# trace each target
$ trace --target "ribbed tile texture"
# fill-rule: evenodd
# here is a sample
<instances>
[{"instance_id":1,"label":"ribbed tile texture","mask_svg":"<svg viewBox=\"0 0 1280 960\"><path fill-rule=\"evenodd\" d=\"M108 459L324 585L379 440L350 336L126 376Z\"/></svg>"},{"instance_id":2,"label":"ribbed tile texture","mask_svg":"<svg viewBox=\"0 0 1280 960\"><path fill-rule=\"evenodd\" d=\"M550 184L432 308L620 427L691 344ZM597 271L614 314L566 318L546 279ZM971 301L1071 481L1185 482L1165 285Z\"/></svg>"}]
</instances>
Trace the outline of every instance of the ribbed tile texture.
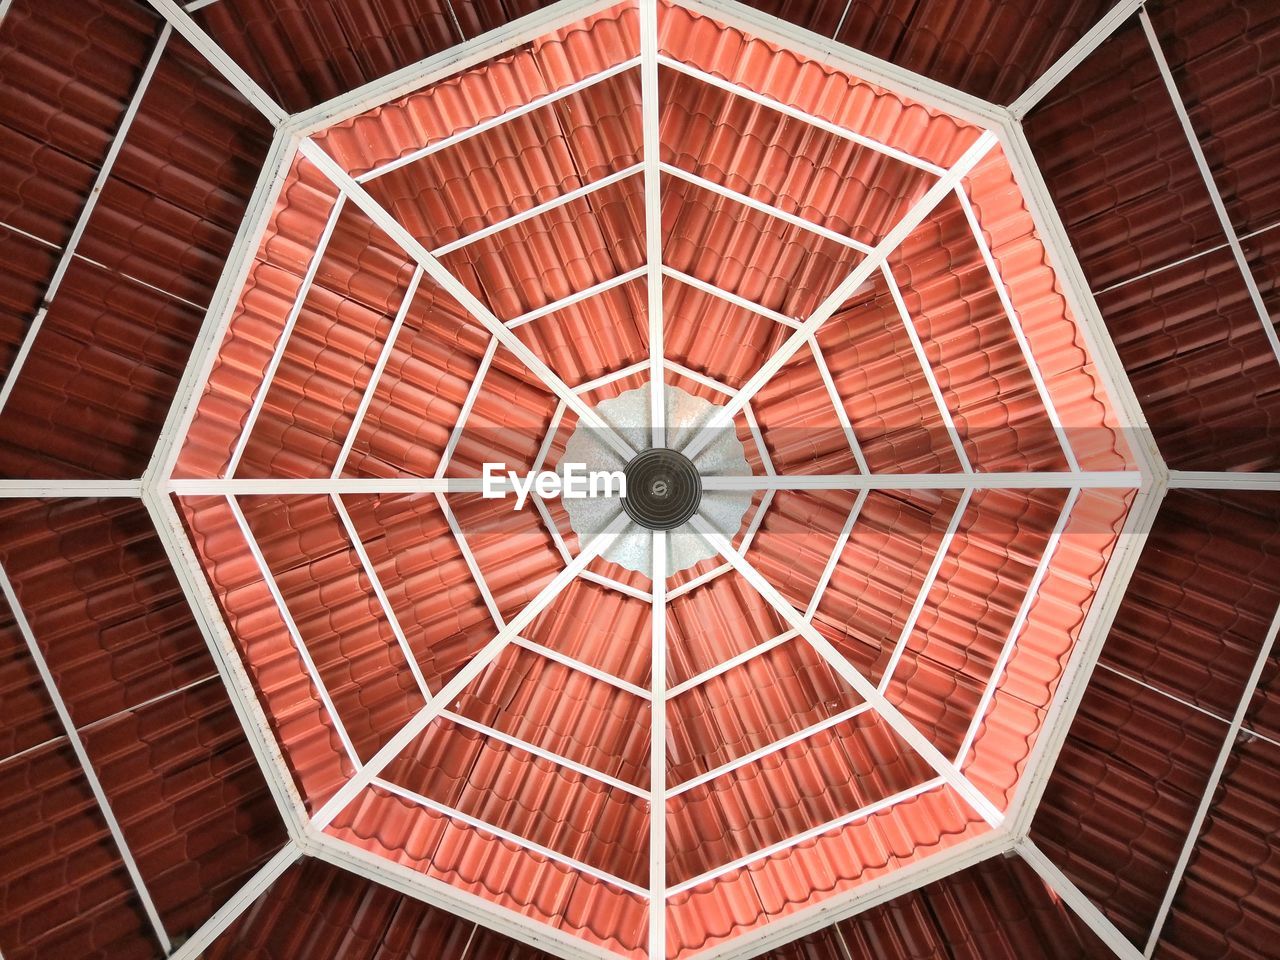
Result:
<instances>
[{"instance_id":1,"label":"ribbed tile texture","mask_svg":"<svg viewBox=\"0 0 1280 960\"><path fill-rule=\"evenodd\" d=\"M26 617L167 932L176 939L198 928L284 841L283 825L228 697L146 512L136 501L7 501L3 517L8 537L0 555ZM0 776L5 783L0 940L6 956L152 957L159 950L113 840L25 643L5 608L4 638L6 691Z\"/></svg>"}]
</instances>

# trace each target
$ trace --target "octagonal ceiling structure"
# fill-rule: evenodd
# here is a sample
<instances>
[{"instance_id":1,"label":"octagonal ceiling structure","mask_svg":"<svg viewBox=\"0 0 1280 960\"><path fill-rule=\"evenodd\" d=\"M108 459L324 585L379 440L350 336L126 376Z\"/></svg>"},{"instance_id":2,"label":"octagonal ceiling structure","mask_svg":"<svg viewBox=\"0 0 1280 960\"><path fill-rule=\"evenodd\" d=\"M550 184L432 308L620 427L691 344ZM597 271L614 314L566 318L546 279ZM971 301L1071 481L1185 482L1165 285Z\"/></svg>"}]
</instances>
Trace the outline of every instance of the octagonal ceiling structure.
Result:
<instances>
[{"instance_id":1,"label":"octagonal ceiling structure","mask_svg":"<svg viewBox=\"0 0 1280 960\"><path fill-rule=\"evenodd\" d=\"M277 154L259 231L230 271L230 303L191 379L185 414L152 494L171 498L189 539L188 573L203 580L244 700L276 745L270 774L315 846L336 862L565 956L743 956L959 868L1012 843L1028 783L1044 776L1040 733L1053 729L1055 699L1143 473L1119 407L1011 166L1018 145L969 98L814 50L733 5L601 4L482 59L374 85ZM480 471L495 460L518 472L560 468L572 435L584 429L621 464L646 447L672 446L695 461L726 432L741 445L750 472L703 473L706 495L745 499L742 512L704 511L679 532L638 531L617 503L594 537L579 536L562 504L534 496L524 509L481 496ZM694 429L675 430L666 398L678 389L714 411ZM636 391L649 397L647 423L611 422L608 403ZM651 570L618 563L610 551L641 538ZM709 554L685 564L674 542L696 536Z\"/></svg>"}]
</instances>

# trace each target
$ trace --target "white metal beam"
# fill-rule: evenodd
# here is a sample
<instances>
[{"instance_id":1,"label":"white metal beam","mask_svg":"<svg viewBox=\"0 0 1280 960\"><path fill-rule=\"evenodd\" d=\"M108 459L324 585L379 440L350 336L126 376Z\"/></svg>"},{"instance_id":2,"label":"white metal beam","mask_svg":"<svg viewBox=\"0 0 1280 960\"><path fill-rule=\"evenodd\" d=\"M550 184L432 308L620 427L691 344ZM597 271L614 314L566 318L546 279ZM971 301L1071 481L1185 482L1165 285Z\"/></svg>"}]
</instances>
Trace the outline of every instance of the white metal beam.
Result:
<instances>
[{"instance_id":1,"label":"white metal beam","mask_svg":"<svg viewBox=\"0 0 1280 960\"><path fill-rule=\"evenodd\" d=\"M106 185L167 45L172 28L167 22L159 33L157 40L114 135L113 139L47 286L39 308L27 329L18 350L0 387L0 413L4 410L42 327L50 307L73 260L90 218ZM0 10L0 22L4 14Z\"/></svg>"},{"instance_id":2,"label":"white metal beam","mask_svg":"<svg viewBox=\"0 0 1280 960\"><path fill-rule=\"evenodd\" d=\"M445 709L439 712L440 718L490 739L531 755L614 789L644 800L650 800L651 795L649 791L547 749L451 710Z\"/></svg>"},{"instance_id":3,"label":"white metal beam","mask_svg":"<svg viewBox=\"0 0 1280 960\"><path fill-rule=\"evenodd\" d=\"M867 475L871 472L845 407L814 334L810 333L808 343L815 365L833 408L842 432L851 451L860 474Z\"/></svg>"},{"instance_id":4,"label":"white metal beam","mask_svg":"<svg viewBox=\"0 0 1280 960\"><path fill-rule=\"evenodd\" d=\"M330 494L330 500L374 593L405 660L407 666L425 702L430 701L432 694L410 645L374 565L340 496Z\"/></svg>"},{"instance_id":5,"label":"white metal beam","mask_svg":"<svg viewBox=\"0 0 1280 960\"><path fill-rule=\"evenodd\" d=\"M1091 472L1013 472L1005 473L837 474L795 475L710 476L703 478L703 489L715 491L734 490L850 490L873 489L898 490L1059 489L1077 487L1087 487L1107 489L1136 489L1142 484L1142 477L1137 471L1117 471Z\"/></svg>"},{"instance_id":6,"label":"white metal beam","mask_svg":"<svg viewBox=\"0 0 1280 960\"><path fill-rule=\"evenodd\" d=\"M479 230L431 250L433 257L441 258L484 239L555 210L642 173L646 167L639 163L585 184Z\"/></svg>"},{"instance_id":7,"label":"white metal beam","mask_svg":"<svg viewBox=\"0 0 1280 960\"><path fill-rule=\"evenodd\" d=\"M668 547L666 531L658 530L652 533L652 569L653 597L651 621L651 698L650 767L651 784L650 825L648 844L649 882L649 921L648 954L649 958L665 958L667 954L666 916L667 898L667 806L668 793L666 781L667 753L667 628L666 587L668 572Z\"/></svg>"},{"instance_id":8,"label":"white metal beam","mask_svg":"<svg viewBox=\"0 0 1280 960\"><path fill-rule=\"evenodd\" d=\"M1081 63L1115 32L1143 4L1144 0L1120 0L1097 24L1086 33L1022 94L1009 107L1009 112L1015 120L1020 121L1051 92Z\"/></svg>"},{"instance_id":9,"label":"white metal beam","mask_svg":"<svg viewBox=\"0 0 1280 960\"><path fill-rule=\"evenodd\" d=\"M794 639L797 635L796 631L788 630L700 673L689 679L670 688L667 693L668 699L674 698L721 675Z\"/></svg>"},{"instance_id":10,"label":"white metal beam","mask_svg":"<svg viewBox=\"0 0 1280 960\"><path fill-rule=\"evenodd\" d=\"M869 490L863 489L858 494L842 528L838 535L825 567L819 577L812 597L804 613L805 620L812 621L820 606L822 599L838 565L856 522L869 494Z\"/></svg>"},{"instance_id":11,"label":"white metal beam","mask_svg":"<svg viewBox=\"0 0 1280 960\"><path fill-rule=\"evenodd\" d=\"M253 431L287 349L293 331L301 314L345 204L344 196L339 194L330 212L277 340L270 359L264 371L245 421L242 425L225 472L226 478L234 477L240 462L251 439Z\"/></svg>"},{"instance_id":12,"label":"white metal beam","mask_svg":"<svg viewBox=\"0 0 1280 960\"><path fill-rule=\"evenodd\" d=\"M1054 894L1061 898L1083 922L1093 931L1120 960L1143 960L1143 956L1132 944L1083 892L1030 840L1024 840L1016 847L1018 854L1033 868Z\"/></svg>"},{"instance_id":13,"label":"white metal beam","mask_svg":"<svg viewBox=\"0 0 1280 960\"><path fill-rule=\"evenodd\" d=\"M331 475L335 479L342 475L353 447L360 433L369 407L376 393L384 371L389 361L407 316L413 304L424 273L419 266L413 274L374 367L348 430Z\"/></svg>"},{"instance_id":14,"label":"white metal beam","mask_svg":"<svg viewBox=\"0 0 1280 960\"><path fill-rule=\"evenodd\" d=\"M297 625L292 616L277 582L235 497L229 495L226 500L264 583L270 593L298 653L324 707L329 714L334 730L342 744L353 769L360 770L361 762L342 720Z\"/></svg>"},{"instance_id":15,"label":"white metal beam","mask_svg":"<svg viewBox=\"0 0 1280 960\"><path fill-rule=\"evenodd\" d=\"M641 266L591 286L559 300L530 311L504 323L508 329L514 329L557 312L602 293L646 276L648 271L647 266Z\"/></svg>"},{"instance_id":16,"label":"white metal beam","mask_svg":"<svg viewBox=\"0 0 1280 960\"><path fill-rule=\"evenodd\" d=\"M0 588L42 682L97 805L151 927L166 955L172 952L172 945L148 888L82 741L16 593L5 570L0 565Z\"/></svg>"},{"instance_id":17,"label":"white metal beam","mask_svg":"<svg viewBox=\"0 0 1280 960\"><path fill-rule=\"evenodd\" d=\"M118 480L22 479L18 480L0 480L0 499L57 498L137 498L142 497L142 483L138 480Z\"/></svg>"},{"instance_id":18,"label":"white metal beam","mask_svg":"<svg viewBox=\"0 0 1280 960\"><path fill-rule=\"evenodd\" d=\"M667 897L673 897L754 863L774 856L786 850L815 840L825 834L853 824L943 785L946 781L941 776L890 795L864 807L845 814L764 848L713 868L699 875L672 886L667 891Z\"/></svg>"},{"instance_id":19,"label":"white metal beam","mask_svg":"<svg viewBox=\"0 0 1280 960\"><path fill-rule=\"evenodd\" d=\"M873 247L800 216L786 211L671 164L663 162L659 166L661 172L706 191L820 237L838 245L866 254L872 252Z\"/></svg>"},{"instance_id":20,"label":"white metal beam","mask_svg":"<svg viewBox=\"0 0 1280 960\"><path fill-rule=\"evenodd\" d=\"M236 90L275 127L280 127L288 118L287 112L223 50L218 46L178 3L173 0L148 0L152 7L180 33L227 81Z\"/></svg>"},{"instance_id":21,"label":"white metal beam","mask_svg":"<svg viewBox=\"0 0 1280 960\"><path fill-rule=\"evenodd\" d=\"M881 692L886 692L901 659L942 566L948 556L951 545L965 514L972 495L972 490L964 490L954 509L945 531L896 642L878 686Z\"/></svg>"},{"instance_id":22,"label":"white metal beam","mask_svg":"<svg viewBox=\"0 0 1280 960\"><path fill-rule=\"evenodd\" d=\"M145 473L145 483L156 489L172 474L181 452L181 444L196 414L200 398L219 354L219 349L235 313L240 294L252 268L261 239L267 229L284 184L290 172L296 141L285 129L278 129L264 160L263 169L245 210L240 227L211 300Z\"/></svg>"},{"instance_id":23,"label":"white metal beam","mask_svg":"<svg viewBox=\"0 0 1280 960\"><path fill-rule=\"evenodd\" d=\"M1145 415L1094 298L1051 195L1036 163L1025 134L1020 125L1011 121L1001 125L1001 141L1009 167L1027 202L1027 208L1061 284L1068 307L1084 335L1086 344L1124 433L1123 441L1144 477L1154 482L1165 475L1165 466L1148 426Z\"/></svg>"},{"instance_id":24,"label":"white metal beam","mask_svg":"<svg viewBox=\"0 0 1280 960\"><path fill-rule=\"evenodd\" d=\"M947 113L976 126L989 126L1007 116L1005 109L955 88L866 53L847 44L800 27L736 0L681 0L680 6L789 50L802 53L826 69L846 72L867 83L880 86L894 94Z\"/></svg>"},{"instance_id":25,"label":"white metal beam","mask_svg":"<svg viewBox=\"0 0 1280 960\"><path fill-rule=\"evenodd\" d=\"M641 699L647 700L651 698L650 691L585 663L518 635L512 640L513 644L570 669L615 687Z\"/></svg>"},{"instance_id":26,"label":"white metal beam","mask_svg":"<svg viewBox=\"0 0 1280 960\"><path fill-rule=\"evenodd\" d=\"M617 954L589 942L580 937L541 923L531 923L528 917L493 900L471 892L333 836L315 832L308 837L307 853L325 862L413 899L440 908L466 920L481 924L521 943L566 960L616 960ZM473 960L491 960L473 955Z\"/></svg>"},{"instance_id":27,"label":"white metal beam","mask_svg":"<svg viewBox=\"0 0 1280 960\"><path fill-rule=\"evenodd\" d=\"M314 141L304 139L299 148L332 182L419 265L423 267L429 277L451 296L571 409L578 414L580 421L600 431L602 438L628 462L634 453L626 442L587 404L531 349L509 329L459 280L454 276L412 235Z\"/></svg>"},{"instance_id":28,"label":"white metal beam","mask_svg":"<svg viewBox=\"0 0 1280 960\"><path fill-rule=\"evenodd\" d=\"M966 192L961 185L957 184L955 191L1000 302L1009 322L1023 358L1063 453L1069 470L1077 473L1080 468L1074 452L1064 430L1056 407L1025 334L1018 313L1013 304L1006 285Z\"/></svg>"},{"instance_id":29,"label":"white metal beam","mask_svg":"<svg viewBox=\"0 0 1280 960\"><path fill-rule=\"evenodd\" d=\"M880 267L891 297L898 311L918 362L925 377L931 394L950 439L962 471L971 474L973 469L945 398L942 393L930 360L926 352L892 271L887 262Z\"/></svg>"},{"instance_id":30,"label":"white metal beam","mask_svg":"<svg viewBox=\"0 0 1280 960\"><path fill-rule=\"evenodd\" d=\"M849 721L870 710L871 704L864 702L740 756L668 789L667 798L675 797L784 750L829 729Z\"/></svg>"},{"instance_id":31,"label":"white metal beam","mask_svg":"<svg viewBox=\"0 0 1280 960\"><path fill-rule=\"evenodd\" d=\"M269 720L241 658L242 654L232 638L220 605L203 570L172 498L147 487L142 498L188 605L191 609L243 730L290 836L296 841L302 837L305 812L304 804Z\"/></svg>"},{"instance_id":32,"label":"white metal beam","mask_svg":"<svg viewBox=\"0 0 1280 960\"><path fill-rule=\"evenodd\" d=\"M770 606L774 608L790 628L796 630L860 696L869 702L895 733L931 767L992 827L999 827L1004 817L960 772L880 691L856 670L812 624L803 618L778 590L735 550L727 539L700 517L695 516L691 522L697 532L730 563Z\"/></svg>"},{"instance_id":33,"label":"white metal beam","mask_svg":"<svg viewBox=\"0 0 1280 960\"><path fill-rule=\"evenodd\" d=\"M261 896L274 884L277 879L303 855L298 843L290 840L269 860L207 920L170 955L170 960L199 960L207 949Z\"/></svg>"},{"instance_id":34,"label":"white metal beam","mask_svg":"<svg viewBox=\"0 0 1280 960\"><path fill-rule=\"evenodd\" d=\"M800 325L800 321L768 308L668 266L664 266L663 271L665 276L743 309L764 317L792 329L797 329Z\"/></svg>"},{"instance_id":35,"label":"white metal beam","mask_svg":"<svg viewBox=\"0 0 1280 960\"><path fill-rule=\"evenodd\" d=\"M1109 560L1106 571L1083 623L1046 715L1046 719L1033 745L1008 810L1012 836L1019 841L1027 838L1035 812L1106 640L1165 494L1164 483L1159 478L1137 492Z\"/></svg>"},{"instance_id":36,"label":"white metal beam","mask_svg":"<svg viewBox=\"0 0 1280 960\"><path fill-rule=\"evenodd\" d=\"M440 712L455 700L459 693L484 671L519 634L577 577L578 573L615 541L628 523L628 518L623 514L587 544L579 555L561 571L464 666L444 686L430 703L412 719L319 810L312 819L312 826L320 831L326 828L341 811L358 796L381 771L430 725Z\"/></svg>"},{"instance_id":37,"label":"white metal beam","mask_svg":"<svg viewBox=\"0 0 1280 960\"><path fill-rule=\"evenodd\" d=\"M649 363L649 420L651 445L659 448L666 447L665 338L662 264L663 260L660 119L658 62L658 0L639 0L642 92L641 96L644 170L645 229Z\"/></svg>"},{"instance_id":38,"label":"white metal beam","mask_svg":"<svg viewBox=\"0 0 1280 960\"><path fill-rule=\"evenodd\" d=\"M499 342L492 336L475 372L471 383L435 472L434 476L439 479L443 479L459 444L470 416L497 352ZM564 400L559 400L560 408L563 408Z\"/></svg>"},{"instance_id":39,"label":"white metal beam","mask_svg":"<svg viewBox=\"0 0 1280 960\"><path fill-rule=\"evenodd\" d=\"M1236 743L1247 715L1253 704L1254 695L1271 656L1280 628L1280 606L1278 606L1266 635L1261 645L1252 670L1225 736L1216 761L1204 788L1200 802L1171 875L1144 950L1144 957L1151 958L1162 934L1176 895L1189 864L1215 797L1218 786L1226 769L1230 754Z\"/></svg>"},{"instance_id":40,"label":"white metal beam","mask_svg":"<svg viewBox=\"0 0 1280 960\"><path fill-rule=\"evenodd\" d=\"M907 212L880 242L831 293L814 312L757 371L740 390L737 398L721 408L690 441L684 453L692 459L710 443L721 429L730 422L744 403L755 395L807 342L807 338L840 309L910 233L915 230L955 187L987 154L997 141L994 134L987 132L980 135L949 171L940 176L919 202Z\"/></svg>"},{"instance_id":41,"label":"white metal beam","mask_svg":"<svg viewBox=\"0 0 1280 960\"><path fill-rule=\"evenodd\" d=\"M1020 634L1039 595L1040 588L1045 578L1080 494L1080 488L1071 488L1068 493L1057 520L1026 589L1021 603L991 673L954 761L959 769L963 767L1017 644Z\"/></svg>"}]
</instances>

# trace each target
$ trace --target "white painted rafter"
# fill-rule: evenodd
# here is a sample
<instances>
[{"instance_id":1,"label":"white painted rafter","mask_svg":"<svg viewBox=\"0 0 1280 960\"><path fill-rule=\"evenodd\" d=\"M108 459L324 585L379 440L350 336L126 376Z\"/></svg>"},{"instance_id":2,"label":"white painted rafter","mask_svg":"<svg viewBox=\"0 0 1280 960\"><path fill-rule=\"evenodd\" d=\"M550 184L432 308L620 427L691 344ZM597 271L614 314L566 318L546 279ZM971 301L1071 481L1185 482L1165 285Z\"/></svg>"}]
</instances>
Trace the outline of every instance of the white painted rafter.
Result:
<instances>
[{"instance_id":1,"label":"white painted rafter","mask_svg":"<svg viewBox=\"0 0 1280 960\"><path fill-rule=\"evenodd\" d=\"M6 571L0 565L0 589L29 654L92 794L150 925L165 954L173 952L171 942L147 885L82 740L68 708L59 691L54 678Z\"/></svg>"},{"instance_id":2,"label":"white painted rafter","mask_svg":"<svg viewBox=\"0 0 1280 960\"><path fill-rule=\"evenodd\" d=\"M234 87L237 91L275 127L281 127L289 118L289 114L220 47L208 35L191 17L189 13L173 0L148 0L152 7Z\"/></svg>"},{"instance_id":3,"label":"white painted rafter","mask_svg":"<svg viewBox=\"0 0 1280 960\"><path fill-rule=\"evenodd\" d=\"M1216 761L1203 790L1200 802L1191 823L1169 880L1143 952L1144 958L1152 958L1210 811L1232 750L1238 741L1245 719L1253 705L1254 695L1270 660L1280 628L1280 607L1277 608L1259 650L1251 674L1246 683L1234 715L1226 732Z\"/></svg>"},{"instance_id":4,"label":"white painted rafter","mask_svg":"<svg viewBox=\"0 0 1280 960\"><path fill-rule=\"evenodd\" d=\"M247 547L257 566L264 585L269 591L311 681L353 768L358 770L361 766L359 756L332 699L299 629L288 607L282 592L235 497L229 495L226 500Z\"/></svg>"},{"instance_id":5,"label":"white painted rafter","mask_svg":"<svg viewBox=\"0 0 1280 960\"><path fill-rule=\"evenodd\" d=\"M657 530L652 533L652 568L653 596L651 622L651 693L650 768L651 784L650 825L648 841L649 901L648 957L655 958L667 957L666 912L668 891L667 850L667 802L669 795L666 782L667 764L667 631L668 623L666 587L668 572L667 531Z\"/></svg>"},{"instance_id":6,"label":"white painted rafter","mask_svg":"<svg viewBox=\"0 0 1280 960\"><path fill-rule=\"evenodd\" d=\"M1213 206L1223 230L1264 332L1276 360L1280 363L1280 338L1270 312L1261 294L1257 280L1245 254L1239 238L1190 117L1187 107L1177 85L1161 43L1145 6L1138 10L1139 19L1160 73Z\"/></svg>"},{"instance_id":7,"label":"white painted rafter","mask_svg":"<svg viewBox=\"0 0 1280 960\"><path fill-rule=\"evenodd\" d=\"M413 273L391 327L385 340L348 430L331 475L334 479L342 475L353 447L360 433L369 407L376 393L384 371L389 361L407 317L415 299L424 273L419 266Z\"/></svg>"},{"instance_id":8,"label":"white painted rafter","mask_svg":"<svg viewBox=\"0 0 1280 960\"><path fill-rule=\"evenodd\" d=\"M909 490L1059 489L1077 487L1112 489L1136 489L1142 485L1142 476L1139 472L1118 470L1091 472L1039 471L990 473L850 474L715 476L703 478L704 490L858 490L862 489Z\"/></svg>"},{"instance_id":9,"label":"white painted rafter","mask_svg":"<svg viewBox=\"0 0 1280 960\"><path fill-rule=\"evenodd\" d=\"M173 28L167 23L162 28L117 128L112 141L81 209L71 233L46 287L40 306L25 333L0 387L0 413L4 410L42 328L49 309L71 264L77 255L77 249L121 151L168 43Z\"/></svg>"},{"instance_id":10,"label":"white painted rafter","mask_svg":"<svg viewBox=\"0 0 1280 960\"><path fill-rule=\"evenodd\" d=\"M224 476L234 477L252 436L252 433L288 347L293 331L304 308L310 291L344 207L345 198L340 194L332 207L275 345L269 363L265 369L245 421L242 425Z\"/></svg>"},{"instance_id":11,"label":"white painted rafter","mask_svg":"<svg viewBox=\"0 0 1280 960\"><path fill-rule=\"evenodd\" d=\"M650 444L655 447L666 447L665 341L663 276L662 269L663 259L659 83L658 68L658 0L638 0L641 53L641 106L643 143L645 234L649 363L649 410Z\"/></svg>"},{"instance_id":12,"label":"white painted rafter","mask_svg":"<svg viewBox=\"0 0 1280 960\"><path fill-rule=\"evenodd\" d=\"M640 57L635 57L621 62L573 83L531 100L408 153L359 175L354 179L362 184L464 142L474 137L495 129L514 119L524 116L551 105L640 65Z\"/></svg>"}]
</instances>

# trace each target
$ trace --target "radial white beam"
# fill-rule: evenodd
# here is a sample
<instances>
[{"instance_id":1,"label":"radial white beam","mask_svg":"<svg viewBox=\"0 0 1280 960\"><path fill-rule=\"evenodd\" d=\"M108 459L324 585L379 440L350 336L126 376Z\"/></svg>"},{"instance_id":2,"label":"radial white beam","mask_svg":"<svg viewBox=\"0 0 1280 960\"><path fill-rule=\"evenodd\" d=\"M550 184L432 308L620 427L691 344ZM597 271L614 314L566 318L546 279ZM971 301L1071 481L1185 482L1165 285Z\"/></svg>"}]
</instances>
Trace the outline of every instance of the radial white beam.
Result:
<instances>
[{"instance_id":1,"label":"radial white beam","mask_svg":"<svg viewBox=\"0 0 1280 960\"><path fill-rule=\"evenodd\" d=\"M913 208L908 211L880 242L828 296L811 315L756 372L741 389L737 398L721 408L690 441L685 450L687 456L695 458L733 418L744 403L752 398L807 342L807 338L826 322L881 266L898 246L951 192L964 176L968 175L998 141L990 131L981 134L950 170L940 177Z\"/></svg>"},{"instance_id":2,"label":"radial white beam","mask_svg":"<svg viewBox=\"0 0 1280 960\"><path fill-rule=\"evenodd\" d=\"M76 727L10 580L4 569L0 565L0 588L42 682L97 805L151 927L166 955L172 952L171 943L151 895Z\"/></svg>"},{"instance_id":3,"label":"radial white beam","mask_svg":"<svg viewBox=\"0 0 1280 960\"><path fill-rule=\"evenodd\" d=\"M652 570L653 592L651 627L651 719L650 755L651 795L649 841L649 894L650 898L648 952L650 959L667 957L666 910L667 888L667 820L666 807L668 795L666 783L667 705L667 616L666 601L667 559L667 532L655 530L652 535Z\"/></svg>"},{"instance_id":4,"label":"radial white beam","mask_svg":"<svg viewBox=\"0 0 1280 960\"><path fill-rule=\"evenodd\" d=\"M381 771L430 725L435 718L455 700L457 696L495 660L502 652L577 576L591 562L610 547L628 524L625 514L616 519L585 546L580 554L562 570L464 666L444 686L432 701L412 719L360 769L357 775L348 780L312 818L312 826L319 830L325 829L341 811L359 795Z\"/></svg>"},{"instance_id":5,"label":"radial white beam","mask_svg":"<svg viewBox=\"0 0 1280 960\"><path fill-rule=\"evenodd\" d=\"M967 509L972 494L972 490L964 490L955 507L932 561L901 630L878 686L882 693L887 690L929 596Z\"/></svg>"},{"instance_id":6,"label":"radial white beam","mask_svg":"<svg viewBox=\"0 0 1280 960\"><path fill-rule=\"evenodd\" d=\"M256 109L275 127L281 127L289 117L288 113L196 24L187 11L172 0L147 0L151 5L178 32Z\"/></svg>"},{"instance_id":7,"label":"radial white beam","mask_svg":"<svg viewBox=\"0 0 1280 960\"><path fill-rule=\"evenodd\" d=\"M277 582L235 497L229 495L226 500L265 585L270 593L310 679L325 709L329 714L331 722L353 768L358 770L361 766L360 758L349 735L299 629L289 609Z\"/></svg>"},{"instance_id":8,"label":"radial white beam","mask_svg":"<svg viewBox=\"0 0 1280 960\"><path fill-rule=\"evenodd\" d=\"M241 460L250 441L257 421L288 347L293 331L299 319L344 207L345 199L340 193L330 212L277 340L269 362L264 371L245 421L242 425L225 472L226 478L234 477Z\"/></svg>"},{"instance_id":9,"label":"radial white beam","mask_svg":"<svg viewBox=\"0 0 1280 960\"><path fill-rule=\"evenodd\" d=\"M665 344L663 282L660 116L658 65L658 0L639 0L641 59L643 148L649 361L649 418L651 430L650 442L655 447L666 447Z\"/></svg>"},{"instance_id":10,"label":"radial white beam","mask_svg":"<svg viewBox=\"0 0 1280 960\"><path fill-rule=\"evenodd\" d=\"M727 539L700 517L695 516L691 522L697 532L732 565L769 605L775 609L790 628L796 630L859 695L869 702L896 734L948 783L967 804L992 827L999 827L1004 817L959 771L885 696L847 661L824 636L785 599L780 592L734 549Z\"/></svg>"},{"instance_id":11,"label":"radial white beam","mask_svg":"<svg viewBox=\"0 0 1280 960\"><path fill-rule=\"evenodd\" d=\"M169 960L199 960L210 946L261 896L271 887L280 876L302 856L302 849L295 841L289 841L243 885L207 920L186 940L169 955Z\"/></svg>"},{"instance_id":12,"label":"radial white beam","mask_svg":"<svg viewBox=\"0 0 1280 960\"><path fill-rule=\"evenodd\" d=\"M1241 244L1192 122L1148 13L1144 5L1139 10L1139 18L1161 75L1210 198L1233 254L1266 337L1276 358L1280 363L1280 337Z\"/></svg>"},{"instance_id":13,"label":"radial white beam","mask_svg":"<svg viewBox=\"0 0 1280 960\"><path fill-rule=\"evenodd\" d=\"M1106 945L1121 960L1143 960L1143 956L1128 939L1068 877L1030 840L1024 840L1016 848L1018 853L1032 867L1045 883Z\"/></svg>"},{"instance_id":14,"label":"radial white beam","mask_svg":"<svg viewBox=\"0 0 1280 960\"><path fill-rule=\"evenodd\" d=\"M463 283L454 276L411 234L331 157L314 141L307 139L298 148L310 160L357 206L419 265L423 267L429 277L451 296L512 354L577 414L581 422L599 431L602 438L628 462L635 453L628 444L587 404L536 354L495 316Z\"/></svg>"},{"instance_id":15,"label":"radial white beam","mask_svg":"<svg viewBox=\"0 0 1280 960\"><path fill-rule=\"evenodd\" d=\"M1253 706L1254 694L1270 661L1280 627L1280 606L1278 606L1258 653L1252 670L1223 741L1217 759L1204 788L1199 805L1189 828L1144 949L1144 957L1151 958L1162 934L1175 898L1211 809L1218 787L1249 710Z\"/></svg>"},{"instance_id":16,"label":"radial white beam","mask_svg":"<svg viewBox=\"0 0 1280 960\"><path fill-rule=\"evenodd\" d=\"M958 769L963 767L995 695L996 691L1016 647L1020 634L1039 595L1039 590L1048 572L1049 568L1081 492L1079 488L1072 488L1067 496L1019 607L983 692L954 761Z\"/></svg>"},{"instance_id":17,"label":"radial white beam","mask_svg":"<svg viewBox=\"0 0 1280 960\"><path fill-rule=\"evenodd\" d=\"M1009 107L1009 112L1015 120L1021 120L1050 93L1081 63L1115 32L1143 4L1144 0L1121 0L1087 32L1022 94Z\"/></svg>"},{"instance_id":18,"label":"radial white beam","mask_svg":"<svg viewBox=\"0 0 1280 960\"><path fill-rule=\"evenodd\" d=\"M708 476L703 478L703 489L713 491L771 490L912 490L1057 489L1080 487L1107 489L1135 489L1142 485L1142 475L1135 471L1071 472L1029 472L1004 473L836 474L795 475Z\"/></svg>"},{"instance_id":19,"label":"radial white beam","mask_svg":"<svg viewBox=\"0 0 1280 960\"><path fill-rule=\"evenodd\" d=\"M105 187L167 45L173 27L166 23L162 29L126 109L117 127L113 139L47 286L39 308L27 330L0 388L0 413L4 410L43 325L49 309L73 260L90 218Z\"/></svg>"},{"instance_id":20,"label":"radial white beam","mask_svg":"<svg viewBox=\"0 0 1280 960\"><path fill-rule=\"evenodd\" d=\"M376 393L384 371L389 361L409 312L416 297L424 272L419 266L412 276L385 342L382 347L350 426L331 475L334 479L340 477L362 428L368 409Z\"/></svg>"}]
</instances>

